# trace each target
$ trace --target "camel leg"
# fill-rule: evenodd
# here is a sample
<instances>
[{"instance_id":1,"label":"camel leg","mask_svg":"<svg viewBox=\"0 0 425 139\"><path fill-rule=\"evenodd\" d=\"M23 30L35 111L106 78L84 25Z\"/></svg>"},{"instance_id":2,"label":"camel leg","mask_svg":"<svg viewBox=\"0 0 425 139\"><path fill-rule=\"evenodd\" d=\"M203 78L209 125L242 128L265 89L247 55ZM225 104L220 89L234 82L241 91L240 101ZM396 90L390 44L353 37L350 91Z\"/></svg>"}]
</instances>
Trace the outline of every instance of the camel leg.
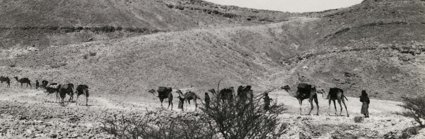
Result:
<instances>
[{"instance_id":1,"label":"camel leg","mask_svg":"<svg viewBox=\"0 0 425 139\"><path fill-rule=\"evenodd\" d=\"M342 100L342 104L343 103L346 110L347 116L348 118L349 116L349 115L347 107L344 100Z\"/></svg>"},{"instance_id":2,"label":"camel leg","mask_svg":"<svg viewBox=\"0 0 425 139\"><path fill-rule=\"evenodd\" d=\"M339 114L341 117L343 108L341 104L341 99L338 99L338 102L340 106L340 114Z\"/></svg>"},{"instance_id":3,"label":"camel leg","mask_svg":"<svg viewBox=\"0 0 425 139\"><path fill-rule=\"evenodd\" d=\"M337 109L335 100L332 100L334 104L335 111L335 115L337 115Z\"/></svg>"},{"instance_id":4,"label":"camel leg","mask_svg":"<svg viewBox=\"0 0 425 139\"><path fill-rule=\"evenodd\" d=\"M194 99L195 107L195 111L196 111L198 106L197 101L198 100Z\"/></svg>"},{"instance_id":5,"label":"camel leg","mask_svg":"<svg viewBox=\"0 0 425 139\"><path fill-rule=\"evenodd\" d=\"M163 106L163 99L160 99L161 105L162 108Z\"/></svg>"},{"instance_id":6,"label":"camel leg","mask_svg":"<svg viewBox=\"0 0 425 139\"><path fill-rule=\"evenodd\" d=\"M75 104L78 105L78 101L79 95L77 95L77 97L75 101Z\"/></svg>"},{"instance_id":7,"label":"camel leg","mask_svg":"<svg viewBox=\"0 0 425 139\"><path fill-rule=\"evenodd\" d=\"M302 100L299 99L298 101L299 101L300 108L299 106L300 115L302 115Z\"/></svg>"},{"instance_id":8,"label":"camel leg","mask_svg":"<svg viewBox=\"0 0 425 139\"><path fill-rule=\"evenodd\" d=\"M317 95L314 99L314 101L317 107L317 111L316 115L319 115L319 111L320 107L319 107Z\"/></svg>"},{"instance_id":9,"label":"camel leg","mask_svg":"<svg viewBox=\"0 0 425 139\"><path fill-rule=\"evenodd\" d=\"M172 99L168 98L168 105L167 110L171 105L171 111L173 109L172 104Z\"/></svg>"},{"instance_id":10,"label":"camel leg","mask_svg":"<svg viewBox=\"0 0 425 139\"><path fill-rule=\"evenodd\" d=\"M86 106L88 106L88 97L86 95Z\"/></svg>"},{"instance_id":11,"label":"camel leg","mask_svg":"<svg viewBox=\"0 0 425 139\"><path fill-rule=\"evenodd\" d=\"M331 99L329 99L329 104L328 111L328 115L330 115L331 109Z\"/></svg>"},{"instance_id":12,"label":"camel leg","mask_svg":"<svg viewBox=\"0 0 425 139\"><path fill-rule=\"evenodd\" d=\"M173 101L171 99L168 105L171 105L171 110L173 110Z\"/></svg>"},{"instance_id":13,"label":"camel leg","mask_svg":"<svg viewBox=\"0 0 425 139\"><path fill-rule=\"evenodd\" d=\"M314 99L309 99L309 101L311 108L308 114L309 115L310 115L312 110L314 109L313 100Z\"/></svg>"}]
</instances>

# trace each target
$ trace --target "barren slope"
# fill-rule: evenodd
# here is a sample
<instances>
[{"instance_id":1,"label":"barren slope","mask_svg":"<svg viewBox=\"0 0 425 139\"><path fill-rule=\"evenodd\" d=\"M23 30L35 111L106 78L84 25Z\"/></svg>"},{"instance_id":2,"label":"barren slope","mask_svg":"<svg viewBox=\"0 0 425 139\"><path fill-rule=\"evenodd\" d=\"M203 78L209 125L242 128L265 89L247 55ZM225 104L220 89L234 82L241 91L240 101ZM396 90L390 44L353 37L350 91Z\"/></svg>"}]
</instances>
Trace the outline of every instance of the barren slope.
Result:
<instances>
[{"instance_id":1,"label":"barren slope","mask_svg":"<svg viewBox=\"0 0 425 139\"><path fill-rule=\"evenodd\" d=\"M4 0L0 0L0 16L2 20L0 22L0 47L3 48L36 46L35 47L42 48L52 45L60 45L91 41L96 40L106 40L112 38L118 38L158 32L182 30L194 28L216 26L228 26L250 24L268 23L286 20L290 14L286 13L269 11L248 9L235 7L222 6L197 0L98 0L94 1L90 0L58 0L54 1L44 0L39 1L27 0L18 0L14 1Z\"/></svg>"},{"instance_id":2,"label":"barren slope","mask_svg":"<svg viewBox=\"0 0 425 139\"><path fill-rule=\"evenodd\" d=\"M183 88L192 86L204 91L208 88L215 87L218 80L223 79L228 86L235 86L239 84L253 84L257 90L280 87L286 84L294 85L302 80L317 84L320 88L339 87L344 89L349 96L357 96L361 89L366 89L373 97L398 100L403 95L420 95L425 89L423 82L424 76L423 67L424 55L424 37L408 37L412 36L424 36L423 23L423 12L424 2L419 0L405 1L386 0L377 2L367 1L353 7L316 14L317 18L300 17L294 18L288 18L288 21L273 24L221 27L169 32L114 40L100 41L56 47L50 47L41 51L33 52L29 49L14 49L2 54L2 74L12 76L18 75L28 77L32 79L46 79L57 82L88 83L99 94L117 93L145 94L146 89L161 86L168 86ZM183 5L189 9L198 10L192 6L205 4L201 2L185 3L181 1L167 1L171 4ZM233 8L223 10L232 13L236 13ZM298 74L307 77L299 80ZM168 5L174 10L176 7ZM399 14L392 13L399 10Z\"/></svg>"}]
</instances>

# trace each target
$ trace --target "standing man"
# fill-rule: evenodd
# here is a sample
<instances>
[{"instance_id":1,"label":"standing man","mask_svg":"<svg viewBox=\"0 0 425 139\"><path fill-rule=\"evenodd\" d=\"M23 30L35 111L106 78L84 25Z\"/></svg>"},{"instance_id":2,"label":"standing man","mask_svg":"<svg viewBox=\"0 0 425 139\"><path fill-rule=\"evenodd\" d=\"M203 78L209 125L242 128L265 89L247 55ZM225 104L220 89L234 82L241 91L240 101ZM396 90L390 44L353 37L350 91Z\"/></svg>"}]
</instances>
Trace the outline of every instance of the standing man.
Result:
<instances>
[{"instance_id":1,"label":"standing man","mask_svg":"<svg viewBox=\"0 0 425 139\"><path fill-rule=\"evenodd\" d=\"M365 118L368 118L369 117L369 113L368 111L370 100L368 96L368 95L365 90L362 90L360 98L360 102L362 102L361 114L364 114Z\"/></svg>"}]
</instances>

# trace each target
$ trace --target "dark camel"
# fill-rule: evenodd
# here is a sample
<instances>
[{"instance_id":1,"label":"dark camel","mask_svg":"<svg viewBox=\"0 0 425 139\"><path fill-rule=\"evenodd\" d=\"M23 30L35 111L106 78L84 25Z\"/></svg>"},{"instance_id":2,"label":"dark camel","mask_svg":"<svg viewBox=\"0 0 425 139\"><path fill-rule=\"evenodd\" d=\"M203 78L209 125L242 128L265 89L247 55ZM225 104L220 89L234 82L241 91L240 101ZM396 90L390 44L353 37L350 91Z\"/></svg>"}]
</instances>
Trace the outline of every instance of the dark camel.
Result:
<instances>
[{"instance_id":1,"label":"dark camel","mask_svg":"<svg viewBox=\"0 0 425 139\"><path fill-rule=\"evenodd\" d=\"M46 88L48 84L48 81L44 80L41 82L41 87L44 88Z\"/></svg>"},{"instance_id":2,"label":"dark camel","mask_svg":"<svg viewBox=\"0 0 425 139\"><path fill-rule=\"evenodd\" d=\"M247 102L245 101L249 99L250 102L252 102L253 98L253 91L250 85L246 85L248 86L239 86L237 90L237 96L241 103L242 102Z\"/></svg>"},{"instance_id":3,"label":"dark camel","mask_svg":"<svg viewBox=\"0 0 425 139\"><path fill-rule=\"evenodd\" d=\"M77 86L75 93L77 94L77 99L76 97L75 103L78 104L78 102L77 102L80 95L84 95L86 98L86 106L88 106L89 89L89 87L87 85L81 84Z\"/></svg>"},{"instance_id":4,"label":"dark camel","mask_svg":"<svg viewBox=\"0 0 425 139\"><path fill-rule=\"evenodd\" d=\"M55 95L56 100L58 103L59 99L59 88L60 86L56 83L52 83L49 85L47 85L43 88L47 90L46 91L47 95L52 94L54 93Z\"/></svg>"},{"instance_id":5,"label":"dark camel","mask_svg":"<svg viewBox=\"0 0 425 139\"><path fill-rule=\"evenodd\" d=\"M207 90L210 92L219 99L223 101L222 102L226 101L224 100L231 101L233 100L234 92L234 87L230 87L228 88L224 88L219 91L217 95L217 93L215 89L213 89Z\"/></svg>"},{"instance_id":6,"label":"dark camel","mask_svg":"<svg viewBox=\"0 0 425 139\"><path fill-rule=\"evenodd\" d=\"M319 108L317 95L316 91L316 87L312 85L305 83L299 83L297 87L297 92L296 90L295 96L299 102L300 106L300 114L302 114L302 102L304 99L308 99L311 106L311 108L308 114L309 116L314 108L313 101L313 99L316 104L317 108L317 112L316 115L319 115Z\"/></svg>"},{"instance_id":7,"label":"dark camel","mask_svg":"<svg viewBox=\"0 0 425 139\"><path fill-rule=\"evenodd\" d=\"M159 87L158 90L155 91L154 89L149 90L148 92L154 95L156 94L154 93L158 93L158 96L156 96L160 99L161 105L162 108L163 106L163 100L167 98L168 98L168 103L169 103L167 108L169 108L171 105L171 109L173 109L173 104L172 100L173 102L172 88L170 87Z\"/></svg>"},{"instance_id":8,"label":"dark camel","mask_svg":"<svg viewBox=\"0 0 425 139\"><path fill-rule=\"evenodd\" d=\"M344 94L343 90L339 88L330 88L329 92L327 96L327 97L329 100L329 109L328 113L329 111L330 113L331 101L333 101L335 109L335 115L337 115L337 109L336 105L335 100L337 100L340 106L340 114L338 115L342 115L342 112L343 108L341 104L341 102L343 103L346 110L347 116L348 118L349 116L349 115L347 107L345 103L345 100L349 101L348 100Z\"/></svg>"},{"instance_id":9,"label":"dark camel","mask_svg":"<svg viewBox=\"0 0 425 139\"><path fill-rule=\"evenodd\" d=\"M0 75L0 79L1 83L6 82L8 87L10 87L10 78L9 77L1 76Z\"/></svg>"},{"instance_id":10,"label":"dark camel","mask_svg":"<svg viewBox=\"0 0 425 139\"><path fill-rule=\"evenodd\" d=\"M19 78L15 76L14 79L15 77L16 81L20 83L22 88L23 84L27 84L27 88L29 85L29 87L33 87L31 85L31 81L27 78L23 78L19 79Z\"/></svg>"},{"instance_id":11,"label":"dark camel","mask_svg":"<svg viewBox=\"0 0 425 139\"><path fill-rule=\"evenodd\" d=\"M69 102L71 102L73 99L74 92L73 91L74 85L72 83L68 83L70 84L59 85L59 90L58 90L60 98L61 98L61 104L64 104L64 100L66 96L67 95L71 96L70 97L68 101Z\"/></svg>"}]
</instances>

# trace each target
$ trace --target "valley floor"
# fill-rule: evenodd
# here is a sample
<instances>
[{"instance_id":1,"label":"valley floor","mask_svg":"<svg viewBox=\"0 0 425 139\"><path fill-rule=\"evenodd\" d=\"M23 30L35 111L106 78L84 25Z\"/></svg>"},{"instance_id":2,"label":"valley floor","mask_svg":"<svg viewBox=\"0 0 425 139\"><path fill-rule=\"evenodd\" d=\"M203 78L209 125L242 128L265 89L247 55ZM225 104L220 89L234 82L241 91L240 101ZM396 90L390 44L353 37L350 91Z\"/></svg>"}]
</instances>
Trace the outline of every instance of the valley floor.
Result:
<instances>
[{"instance_id":1,"label":"valley floor","mask_svg":"<svg viewBox=\"0 0 425 139\"><path fill-rule=\"evenodd\" d=\"M7 88L1 87L0 100L0 138L97 138L114 138L100 130L101 125L100 121L107 116L133 111L142 111L161 109L158 99L153 96L143 99L130 99L115 97L98 96L94 95L90 98L88 107L83 105L85 99L81 97L78 103L70 103L65 107L61 106L55 102L55 95L47 95L41 90L29 89L13 87ZM411 119L397 115L395 112L403 112L402 108L397 105L401 102L371 99L370 111L371 117L360 123L354 123L354 116L360 116L361 104L357 98L348 97L347 106L351 117L347 117L344 109L343 116L336 116L333 108L329 115L327 102L324 98L320 97L319 101L320 105L320 116L300 115L299 112L298 101L286 92L282 91L278 91L270 93L271 98L278 103L284 103L289 110L280 116L283 122L288 123L288 128L282 138L299 138L305 136L316 138L348 138L352 137L381 138L398 135L407 128L417 126L415 122ZM425 130L420 130L419 134L412 137L414 138L425 138ZM307 113L309 108L308 102L304 100L303 114ZM189 105L186 111L195 111L194 105ZM177 108L177 100L175 101L174 111L181 112ZM316 112L315 108L312 113Z\"/></svg>"}]
</instances>

